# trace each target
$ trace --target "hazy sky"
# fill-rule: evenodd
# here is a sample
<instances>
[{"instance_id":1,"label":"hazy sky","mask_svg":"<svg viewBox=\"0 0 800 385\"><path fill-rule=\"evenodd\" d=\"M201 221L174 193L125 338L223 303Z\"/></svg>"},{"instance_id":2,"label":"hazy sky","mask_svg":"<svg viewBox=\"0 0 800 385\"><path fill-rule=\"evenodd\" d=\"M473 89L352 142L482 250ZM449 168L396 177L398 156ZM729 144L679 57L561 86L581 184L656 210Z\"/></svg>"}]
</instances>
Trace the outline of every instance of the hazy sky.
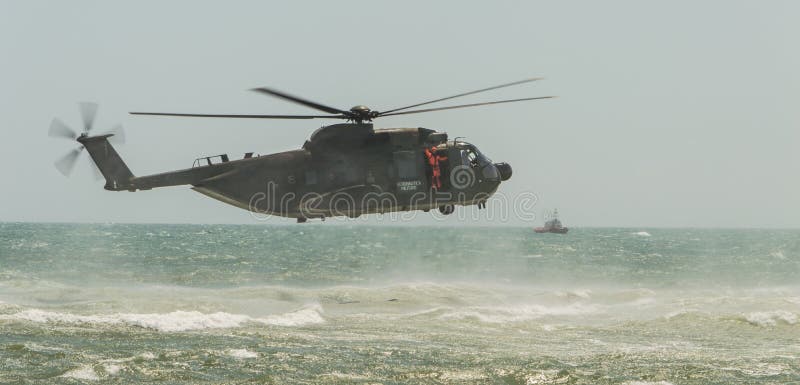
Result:
<instances>
[{"instance_id":1,"label":"hazy sky","mask_svg":"<svg viewBox=\"0 0 800 385\"><path fill-rule=\"evenodd\" d=\"M228 153L235 158L248 151L267 153L297 148L322 121L259 121L134 117L126 112L136 110L219 113L307 113L313 110L246 91L255 86L270 86L341 108L363 103L380 110L533 76L547 77L545 81L460 99L464 102L558 94L559 99L386 118L376 121L376 127L426 127L465 137L495 161L510 162L515 174L499 191L509 196L528 191L538 195L537 211L558 207L568 226L800 227L800 1L520 1L516 2L414 1L239 2L173 1L0 1L0 148L2 152L0 221L44 221L258 223L247 212L210 199L183 186L136 193L106 191L93 179L86 155L68 180L56 171L52 162L77 145L46 136L54 116L79 127L78 101L99 102L97 132L123 122L127 131L127 143L117 148L136 176L188 167L197 156ZM431 223L422 214L414 223ZM490 224L484 217L469 223Z\"/></svg>"}]
</instances>

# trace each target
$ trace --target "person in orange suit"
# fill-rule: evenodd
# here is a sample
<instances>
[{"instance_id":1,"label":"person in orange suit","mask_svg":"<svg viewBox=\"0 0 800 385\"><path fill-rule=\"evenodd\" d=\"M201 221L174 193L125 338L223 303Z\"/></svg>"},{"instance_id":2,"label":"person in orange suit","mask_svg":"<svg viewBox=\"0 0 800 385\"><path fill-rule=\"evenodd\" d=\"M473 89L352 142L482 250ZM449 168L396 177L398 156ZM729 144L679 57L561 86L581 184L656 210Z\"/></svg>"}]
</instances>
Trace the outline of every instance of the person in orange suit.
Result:
<instances>
[{"instance_id":1,"label":"person in orange suit","mask_svg":"<svg viewBox=\"0 0 800 385\"><path fill-rule=\"evenodd\" d=\"M437 189L441 186L440 176L440 172L438 162L438 157L435 153L435 146L430 148L425 148L424 151L425 156L431 169L431 186L433 189Z\"/></svg>"},{"instance_id":2,"label":"person in orange suit","mask_svg":"<svg viewBox=\"0 0 800 385\"><path fill-rule=\"evenodd\" d=\"M437 189L441 189L442 185L440 177L441 175L441 165L449 159L441 152L435 152L435 157L436 169L437 173L436 178Z\"/></svg>"},{"instance_id":3,"label":"person in orange suit","mask_svg":"<svg viewBox=\"0 0 800 385\"><path fill-rule=\"evenodd\" d=\"M436 147L432 147L424 149L425 156L431 168L431 187L438 190L442 187L441 176L441 171L440 164L447 160L447 157L437 152Z\"/></svg>"}]
</instances>

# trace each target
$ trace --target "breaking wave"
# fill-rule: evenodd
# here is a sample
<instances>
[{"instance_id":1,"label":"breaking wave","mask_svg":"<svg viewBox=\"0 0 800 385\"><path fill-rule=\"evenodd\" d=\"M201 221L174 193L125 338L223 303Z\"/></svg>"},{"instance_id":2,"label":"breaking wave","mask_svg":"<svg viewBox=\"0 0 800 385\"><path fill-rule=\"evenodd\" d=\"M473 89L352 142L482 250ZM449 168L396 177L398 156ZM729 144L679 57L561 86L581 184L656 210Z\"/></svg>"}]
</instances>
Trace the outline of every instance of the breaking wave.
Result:
<instances>
[{"instance_id":1,"label":"breaking wave","mask_svg":"<svg viewBox=\"0 0 800 385\"><path fill-rule=\"evenodd\" d=\"M317 304L292 312L260 318L256 318L240 314L232 314L223 312L209 313L203 313L196 311L175 311L168 313L150 313L146 314L128 313L120 313L105 315L79 315L67 313L53 312L37 309L24 310L14 314L6 315L0 315L0 320L25 321L40 323L95 324L104 325L125 325L145 328L165 332L176 332L208 329L235 328L250 323L277 326L300 326L323 323L322 308Z\"/></svg>"},{"instance_id":2,"label":"breaking wave","mask_svg":"<svg viewBox=\"0 0 800 385\"><path fill-rule=\"evenodd\" d=\"M778 324L795 325L798 321L798 316L790 311L778 310L780 311L760 312L754 312L744 315L744 320L754 326L767 327L777 326Z\"/></svg>"},{"instance_id":3,"label":"breaking wave","mask_svg":"<svg viewBox=\"0 0 800 385\"><path fill-rule=\"evenodd\" d=\"M599 311L599 307L591 304L576 304L578 303L560 306L526 305L510 307L473 307L448 313L441 316L442 319L476 319L482 322L495 323L520 322L534 320L550 316L572 316L596 313Z\"/></svg>"},{"instance_id":4,"label":"breaking wave","mask_svg":"<svg viewBox=\"0 0 800 385\"><path fill-rule=\"evenodd\" d=\"M227 355L234 358L242 359L253 358L257 358L258 354L255 352L250 351L246 349L230 349L225 352L226 356Z\"/></svg>"},{"instance_id":5,"label":"breaking wave","mask_svg":"<svg viewBox=\"0 0 800 385\"><path fill-rule=\"evenodd\" d=\"M65 378L69 378L79 380L92 381L96 381L100 379L100 378L92 367L87 365L76 369L71 370L63 374L61 377Z\"/></svg>"}]
</instances>

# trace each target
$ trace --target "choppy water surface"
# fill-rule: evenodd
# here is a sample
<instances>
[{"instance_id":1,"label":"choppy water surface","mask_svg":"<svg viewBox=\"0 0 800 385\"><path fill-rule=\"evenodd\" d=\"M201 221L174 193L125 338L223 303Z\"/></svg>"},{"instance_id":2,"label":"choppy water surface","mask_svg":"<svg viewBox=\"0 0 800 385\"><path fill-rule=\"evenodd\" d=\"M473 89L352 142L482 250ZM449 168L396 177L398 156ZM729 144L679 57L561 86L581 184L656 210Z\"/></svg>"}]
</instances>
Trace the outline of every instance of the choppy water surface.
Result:
<instances>
[{"instance_id":1,"label":"choppy water surface","mask_svg":"<svg viewBox=\"0 0 800 385\"><path fill-rule=\"evenodd\" d=\"M619 384L800 384L800 230L575 229L567 235L537 234L526 228L418 228L360 225L235 226L18 224L0 224L0 383L384 383Z\"/></svg>"}]
</instances>

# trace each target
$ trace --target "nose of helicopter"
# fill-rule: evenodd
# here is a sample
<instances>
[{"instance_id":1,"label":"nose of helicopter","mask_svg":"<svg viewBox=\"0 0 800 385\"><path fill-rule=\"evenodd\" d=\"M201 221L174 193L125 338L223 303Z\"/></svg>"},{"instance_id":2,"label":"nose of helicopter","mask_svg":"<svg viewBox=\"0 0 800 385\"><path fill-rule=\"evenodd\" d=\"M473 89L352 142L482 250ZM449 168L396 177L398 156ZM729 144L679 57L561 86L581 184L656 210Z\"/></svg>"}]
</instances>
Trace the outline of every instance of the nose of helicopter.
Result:
<instances>
[{"instance_id":1,"label":"nose of helicopter","mask_svg":"<svg viewBox=\"0 0 800 385\"><path fill-rule=\"evenodd\" d=\"M504 181L509 180L512 175L512 170L511 166L507 163L503 162L499 163L494 164L498 171L499 171L501 180Z\"/></svg>"}]
</instances>

